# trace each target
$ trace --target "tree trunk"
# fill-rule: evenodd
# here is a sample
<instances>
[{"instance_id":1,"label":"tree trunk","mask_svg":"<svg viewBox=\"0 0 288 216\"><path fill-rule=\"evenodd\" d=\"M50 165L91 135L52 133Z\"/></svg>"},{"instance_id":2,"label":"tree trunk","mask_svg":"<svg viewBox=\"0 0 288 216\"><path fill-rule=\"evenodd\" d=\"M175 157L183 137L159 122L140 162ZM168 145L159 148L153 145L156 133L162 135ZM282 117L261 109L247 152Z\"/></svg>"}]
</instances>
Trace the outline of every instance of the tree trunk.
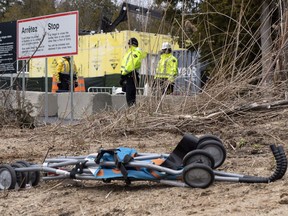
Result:
<instances>
[{"instance_id":1,"label":"tree trunk","mask_svg":"<svg viewBox=\"0 0 288 216\"><path fill-rule=\"evenodd\" d=\"M264 0L261 9L261 18L260 16L261 24L260 28L261 42L261 50L262 58L261 56L262 74L262 79L261 84L265 84L272 83L273 79L272 55L272 46L271 29L272 17L271 10L269 6L268 0Z\"/></svg>"},{"instance_id":2,"label":"tree trunk","mask_svg":"<svg viewBox=\"0 0 288 216\"><path fill-rule=\"evenodd\" d=\"M275 51L277 52L278 56L276 60L276 69L274 73L274 77L275 81L280 82L284 81L288 79L288 73L287 75L288 67L288 45L287 41L288 37L287 38L288 30L288 11L287 4L286 0L279 0L278 10L279 12L279 18L280 22L278 28L277 26L279 38L277 43L277 47L275 47Z\"/></svg>"}]
</instances>

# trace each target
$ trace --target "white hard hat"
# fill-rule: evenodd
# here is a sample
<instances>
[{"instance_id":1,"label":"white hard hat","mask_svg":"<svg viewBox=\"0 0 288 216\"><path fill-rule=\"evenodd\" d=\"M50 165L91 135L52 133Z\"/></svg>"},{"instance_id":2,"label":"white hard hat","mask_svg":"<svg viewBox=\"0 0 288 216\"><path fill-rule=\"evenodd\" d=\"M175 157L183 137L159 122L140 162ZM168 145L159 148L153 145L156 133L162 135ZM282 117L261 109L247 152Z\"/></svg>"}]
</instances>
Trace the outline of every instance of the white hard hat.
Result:
<instances>
[{"instance_id":1,"label":"white hard hat","mask_svg":"<svg viewBox=\"0 0 288 216\"><path fill-rule=\"evenodd\" d=\"M162 45L162 50L167 49L171 49L171 44L168 42L164 42Z\"/></svg>"}]
</instances>

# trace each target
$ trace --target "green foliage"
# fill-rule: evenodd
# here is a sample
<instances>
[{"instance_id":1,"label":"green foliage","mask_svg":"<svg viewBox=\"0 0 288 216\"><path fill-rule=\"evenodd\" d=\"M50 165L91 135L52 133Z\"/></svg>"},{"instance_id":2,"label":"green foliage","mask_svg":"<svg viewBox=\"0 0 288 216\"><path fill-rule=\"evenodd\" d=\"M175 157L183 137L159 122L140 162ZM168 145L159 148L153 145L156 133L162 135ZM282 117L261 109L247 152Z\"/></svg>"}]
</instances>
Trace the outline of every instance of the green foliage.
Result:
<instances>
[{"instance_id":1,"label":"green foliage","mask_svg":"<svg viewBox=\"0 0 288 216\"><path fill-rule=\"evenodd\" d=\"M22 11L24 17L26 18L39 16L44 15L52 14L56 12L55 8L55 4L56 0L23 0L23 4Z\"/></svg>"},{"instance_id":2,"label":"green foliage","mask_svg":"<svg viewBox=\"0 0 288 216\"><path fill-rule=\"evenodd\" d=\"M247 143L247 141L243 138L242 138L236 143L236 147L240 149L240 148L244 147Z\"/></svg>"},{"instance_id":3,"label":"green foliage","mask_svg":"<svg viewBox=\"0 0 288 216\"><path fill-rule=\"evenodd\" d=\"M22 0L24 1L16 0L7 0L5 5L1 4L0 5L1 15L0 22L11 21L27 18L32 17L50 14L52 14L56 12L55 5L56 0Z\"/></svg>"},{"instance_id":4,"label":"green foliage","mask_svg":"<svg viewBox=\"0 0 288 216\"><path fill-rule=\"evenodd\" d=\"M1 21L3 21L5 17L5 14L10 7L14 4L17 4L18 1L16 0L2 0L4 1L0 1L0 17Z\"/></svg>"}]
</instances>

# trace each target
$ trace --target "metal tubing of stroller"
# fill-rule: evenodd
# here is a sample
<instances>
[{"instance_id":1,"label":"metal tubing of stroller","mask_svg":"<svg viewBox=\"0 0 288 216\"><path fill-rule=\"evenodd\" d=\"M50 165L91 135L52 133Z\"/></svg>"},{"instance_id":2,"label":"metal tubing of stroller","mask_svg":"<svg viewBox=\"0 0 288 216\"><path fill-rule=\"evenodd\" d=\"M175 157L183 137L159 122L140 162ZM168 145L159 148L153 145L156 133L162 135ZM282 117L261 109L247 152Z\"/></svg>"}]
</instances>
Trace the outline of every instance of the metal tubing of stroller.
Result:
<instances>
[{"instance_id":1,"label":"metal tubing of stroller","mask_svg":"<svg viewBox=\"0 0 288 216\"><path fill-rule=\"evenodd\" d=\"M46 163L57 163L69 161L76 160L84 160L89 156L83 157L84 156L76 157L69 157L71 156L63 158L62 157L56 158L50 158L45 160ZM145 154L138 156L134 157L134 160L147 160L152 159L161 158L165 159L167 156L167 154Z\"/></svg>"},{"instance_id":2,"label":"metal tubing of stroller","mask_svg":"<svg viewBox=\"0 0 288 216\"><path fill-rule=\"evenodd\" d=\"M190 187L188 185L183 182L168 180L160 180L157 182L164 184L172 186L183 187Z\"/></svg>"},{"instance_id":3,"label":"metal tubing of stroller","mask_svg":"<svg viewBox=\"0 0 288 216\"><path fill-rule=\"evenodd\" d=\"M27 167L15 168L14 170L17 172L29 172L38 171L49 172L57 174L70 176L70 172L66 171L67 170L62 170L49 167L37 166L39 167L33 166L35 167Z\"/></svg>"},{"instance_id":4,"label":"metal tubing of stroller","mask_svg":"<svg viewBox=\"0 0 288 216\"><path fill-rule=\"evenodd\" d=\"M137 153L137 156L135 158L139 157L140 156L147 156L158 155L154 153ZM160 157L168 157L169 155L170 154L162 153L164 154L157 154L162 156Z\"/></svg>"},{"instance_id":5,"label":"metal tubing of stroller","mask_svg":"<svg viewBox=\"0 0 288 216\"><path fill-rule=\"evenodd\" d=\"M91 154L84 156L85 155L77 156L62 156L55 158L49 158L44 161L46 162L59 162L66 161L72 159L82 160L86 159L89 155L92 155L96 157L98 153L94 153L96 154ZM140 160L147 159L142 156L147 156L148 160L150 156L152 158L164 157L164 158L169 156L169 154L165 153L164 154L150 153L137 153L137 156L133 158L136 160Z\"/></svg>"},{"instance_id":6,"label":"metal tubing of stroller","mask_svg":"<svg viewBox=\"0 0 288 216\"><path fill-rule=\"evenodd\" d=\"M215 176L214 179L216 181L224 181L235 182L239 182L239 178L238 177L234 177L222 176Z\"/></svg>"},{"instance_id":7,"label":"metal tubing of stroller","mask_svg":"<svg viewBox=\"0 0 288 216\"><path fill-rule=\"evenodd\" d=\"M64 162L54 163L48 164L48 167L53 167L51 168L55 167L59 167L71 165L75 165L79 163L80 162L82 161L74 160L69 160Z\"/></svg>"},{"instance_id":8,"label":"metal tubing of stroller","mask_svg":"<svg viewBox=\"0 0 288 216\"><path fill-rule=\"evenodd\" d=\"M79 160L84 159L89 155L86 156L83 155L79 156L61 156L53 158L48 158L44 161L53 160L64 160L75 159Z\"/></svg>"},{"instance_id":9,"label":"metal tubing of stroller","mask_svg":"<svg viewBox=\"0 0 288 216\"><path fill-rule=\"evenodd\" d=\"M43 176L42 179L46 181L47 180L68 179L68 178L71 179L70 175L68 176L63 175L59 175L57 176ZM97 179L91 174L76 174L75 177L75 179L82 179L95 180L99 180L101 179Z\"/></svg>"},{"instance_id":10,"label":"metal tubing of stroller","mask_svg":"<svg viewBox=\"0 0 288 216\"><path fill-rule=\"evenodd\" d=\"M139 156L135 157L134 160L146 160L160 158L164 158L164 155L162 154L155 154L153 155Z\"/></svg>"},{"instance_id":11,"label":"metal tubing of stroller","mask_svg":"<svg viewBox=\"0 0 288 216\"><path fill-rule=\"evenodd\" d=\"M81 160L73 159L65 159L67 158L59 159L61 158L55 159L56 158L52 159L46 159L44 163L61 163L65 162L76 163L80 161Z\"/></svg>"},{"instance_id":12,"label":"metal tubing of stroller","mask_svg":"<svg viewBox=\"0 0 288 216\"><path fill-rule=\"evenodd\" d=\"M226 177L224 176L229 177L244 177L244 175L234 173L230 173L221 171L213 170L214 174L218 176L221 176Z\"/></svg>"}]
</instances>

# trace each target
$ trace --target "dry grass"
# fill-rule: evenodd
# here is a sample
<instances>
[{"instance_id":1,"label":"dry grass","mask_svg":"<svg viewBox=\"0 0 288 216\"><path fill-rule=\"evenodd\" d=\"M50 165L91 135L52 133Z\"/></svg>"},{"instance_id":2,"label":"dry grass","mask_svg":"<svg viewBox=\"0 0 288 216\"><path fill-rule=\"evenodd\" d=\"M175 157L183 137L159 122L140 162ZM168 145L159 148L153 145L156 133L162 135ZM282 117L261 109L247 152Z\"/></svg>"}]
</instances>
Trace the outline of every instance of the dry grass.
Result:
<instances>
[{"instance_id":1,"label":"dry grass","mask_svg":"<svg viewBox=\"0 0 288 216\"><path fill-rule=\"evenodd\" d=\"M248 32L251 36L251 41L244 45L248 48L242 52L237 54L237 45L245 43L239 38L235 38L235 41L227 41L227 44L222 47L223 52L220 55L214 56L213 62L219 62L212 72L212 76L203 90L195 95L171 96L167 95L162 98L158 98L151 95L138 102L137 106L121 111L104 111L84 119L79 124L67 125L61 124L48 126L43 130L38 132L40 137L42 134L57 134L72 140L74 142L84 142L88 139L93 140L102 140L102 137L126 137L130 135L141 136L148 136L163 132L168 132L178 134L182 134L187 132L196 134L209 133L219 134L223 130L228 127L232 130L240 129L244 131L248 125L255 125L260 122L270 121L268 120L287 116L287 105L279 105L271 108L251 109L251 104L268 104L277 101L287 100L288 85L286 80L280 82L277 76L284 72L275 66L274 79L264 83L261 82L261 62L256 60L248 65L239 63L240 59L245 63L245 56L248 56L252 48L257 42L257 33ZM12 110L10 106L3 106L0 112L0 126L14 126L18 127L27 121L31 123L29 112L24 105ZM275 65L275 61L278 61L283 53L283 46L275 50L272 56L276 57L271 63L271 68ZM251 29L246 26L236 26L235 35L240 35L237 31ZM274 45L285 40L284 36L280 35L275 41ZM191 39L184 31L185 39ZM225 135L231 137L231 133ZM229 32L224 32L228 36ZM229 61L226 60L228 55ZM261 59L258 55L258 60Z\"/></svg>"}]
</instances>

